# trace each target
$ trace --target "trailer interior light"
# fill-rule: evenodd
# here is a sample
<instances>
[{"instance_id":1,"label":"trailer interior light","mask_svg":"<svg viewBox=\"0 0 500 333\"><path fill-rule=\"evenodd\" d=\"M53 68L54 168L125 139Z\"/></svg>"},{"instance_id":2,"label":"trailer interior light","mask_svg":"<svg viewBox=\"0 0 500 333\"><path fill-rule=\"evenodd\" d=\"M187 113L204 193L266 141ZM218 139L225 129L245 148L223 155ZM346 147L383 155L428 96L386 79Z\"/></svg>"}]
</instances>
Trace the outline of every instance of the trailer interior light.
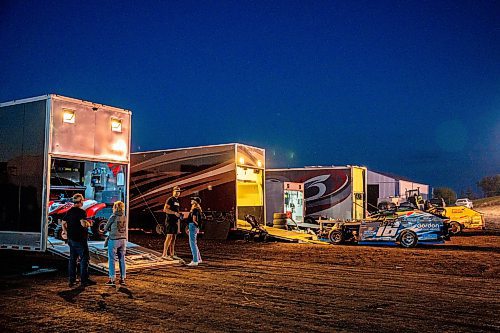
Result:
<instances>
[{"instance_id":1,"label":"trailer interior light","mask_svg":"<svg viewBox=\"0 0 500 333\"><path fill-rule=\"evenodd\" d=\"M241 156L239 160L240 164L244 164L245 163L245 159L242 157Z\"/></svg>"},{"instance_id":2,"label":"trailer interior light","mask_svg":"<svg viewBox=\"0 0 500 333\"><path fill-rule=\"evenodd\" d=\"M75 111L73 110L67 109L63 109L63 122L66 123L75 123Z\"/></svg>"},{"instance_id":3,"label":"trailer interior light","mask_svg":"<svg viewBox=\"0 0 500 333\"><path fill-rule=\"evenodd\" d=\"M127 145L124 140L118 140L112 145L112 149L115 151L123 153L126 153L127 147Z\"/></svg>"},{"instance_id":4,"label":"trailer interior light","mask_svg":"<svg viewBox=\"0 0 500 333\"><path fill-rule=\"evenodd\" d=\"M262 163L259 159L257 162L257 166L260 167L262 167Z\"/></svg>"},{"instance_id":5,"label":"trailer interior light","mask_svg":"<svg viewBox=\"0 0 500 333\"><path fill-rule=\"evenodd\" d=\"M117 118L112 117L111 120L111 130L114 132L122 132L122 120Z\"/></svg>"}]
</instances>

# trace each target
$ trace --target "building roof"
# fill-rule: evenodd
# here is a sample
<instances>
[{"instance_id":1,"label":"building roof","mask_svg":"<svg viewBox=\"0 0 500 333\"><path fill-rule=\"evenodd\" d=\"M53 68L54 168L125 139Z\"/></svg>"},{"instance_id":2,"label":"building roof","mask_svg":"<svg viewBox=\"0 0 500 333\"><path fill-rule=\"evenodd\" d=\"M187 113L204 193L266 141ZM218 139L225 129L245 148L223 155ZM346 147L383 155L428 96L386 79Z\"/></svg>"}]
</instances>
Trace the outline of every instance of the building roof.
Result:
<instances>
[{"instance_id":1,"label":"building roof","mask_svg":"<svg viewBox=\"0 0 500 333\"><path fill-rule=\"evenodd\" d=\"M409 182L416 183L424 185L429 185L424 183L416 181L403 176L397 175L393 173L376 171L372 170L369 169L369 171L397 180L407 181Z\"/></svg>"}]
</instances>

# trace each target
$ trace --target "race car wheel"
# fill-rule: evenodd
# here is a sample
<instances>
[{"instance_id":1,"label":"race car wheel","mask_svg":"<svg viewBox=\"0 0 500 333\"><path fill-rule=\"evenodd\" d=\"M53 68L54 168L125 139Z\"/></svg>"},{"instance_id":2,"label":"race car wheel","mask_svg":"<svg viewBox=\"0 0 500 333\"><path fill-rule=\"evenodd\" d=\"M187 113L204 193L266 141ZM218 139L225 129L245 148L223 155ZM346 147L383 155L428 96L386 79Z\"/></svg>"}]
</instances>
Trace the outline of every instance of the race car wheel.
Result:
<instances>
[{"instance_id":1,"label":"race car wheel","mask_svg":"<svg viewBox=\"0 0 500 333\"><path fill-rule=\"evenodd\" d=\"M402 247L409 248L414 247L417 245L418 239L417 235L412 231L408 230L404 230L401 234L400 239L400 243Z\"/></svg>"},{"instance_id":2,"label":"race car wheel","mask_svg":"<svg viewBox=\"0 0 500 333\"><path fill-rule=\"evenodd\" d=\"M344 240L344 236L341 230L335 230L330 232L329 237L330 242L334 244L341 244Z\"/></svg>"},{"instance_id":3,"label":"race car wheel","mask_svg":"<svg viewBox=\"0 0 500 333\"><path fill-rule=\"evenodd\" d=\"M96 218L93 222L92 229L93 237L97 240L103 240L105 237L106 230L104 229L107 222L107 219L103 218Z\"/></svg>"},{"instance_id":4,"label":"race car wheel","mask_svg":"<svg viewBox=\"0 0 500 333\"><path fill-rule=\"evenodd\" d=\"M462 228L461 224L455 221L452 221L450 224L450 228L449 230L452 235L457 235L461 233L462 229Z\"/></svg>"}]
</instances>

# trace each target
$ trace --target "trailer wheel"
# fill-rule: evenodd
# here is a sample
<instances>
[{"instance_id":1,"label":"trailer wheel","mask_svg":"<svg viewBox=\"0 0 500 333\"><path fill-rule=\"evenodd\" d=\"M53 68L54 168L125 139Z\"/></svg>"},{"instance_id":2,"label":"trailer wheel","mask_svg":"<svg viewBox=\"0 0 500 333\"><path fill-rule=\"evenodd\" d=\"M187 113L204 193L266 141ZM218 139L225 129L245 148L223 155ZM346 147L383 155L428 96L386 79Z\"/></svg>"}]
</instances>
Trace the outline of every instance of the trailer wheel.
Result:
<instances>
[{"instance_id":1,"label":"trailer wheel","mask_svg":"<svg viewBox=\"0 0 500 333\"><path fill-rule=\"evenodd\" d=\"M451 223L450 221L450 233L453 235L457 235L461 233L462 229L462 228L461 224L456 221L452 221Z\"/></svg>"},{"instance_id":2,"label":"trailer wheel","mask_svg":"<svg viewBox=\"0 0 500 333\"><path fill-rule=\"evenodd\" d=\"M329 237L330 242L334 244L340 244L344 242L344 235L342 231L340 230L334 230L330 232L328 237Z\"/></svg>"},{"instance_id":3,"label":"trailer wheel","mask_svg":"<svg viewBox=\"0 0 500 333\"><path fill-rule=\"evenodd\" d=\"M411 248L416 246L418 242L418 238L416 234L412 231L408 230L403 230L400 236L400 245L405 248Z\"/></svg>"}]
</instances>

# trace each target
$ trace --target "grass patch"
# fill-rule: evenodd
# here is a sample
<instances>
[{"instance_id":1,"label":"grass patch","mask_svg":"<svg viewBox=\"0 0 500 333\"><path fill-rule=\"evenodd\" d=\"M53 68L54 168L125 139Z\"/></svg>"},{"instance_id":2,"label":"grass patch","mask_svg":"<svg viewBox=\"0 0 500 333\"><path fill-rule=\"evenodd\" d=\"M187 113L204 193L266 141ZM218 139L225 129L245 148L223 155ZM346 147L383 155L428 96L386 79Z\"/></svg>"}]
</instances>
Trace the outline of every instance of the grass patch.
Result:
<instances>
[{"instance_id":1,"label":"grass patch","mask_svg":"<svg viewBox=\"0 0 500 333\"><path fill-rule=\"evenodd\" d=\"M494 196L496 197L481 198L483 199L474 200L473 203L474 207L484 207L489 206L500 205L500 196Z\"/></svg>"}]
</instances>

